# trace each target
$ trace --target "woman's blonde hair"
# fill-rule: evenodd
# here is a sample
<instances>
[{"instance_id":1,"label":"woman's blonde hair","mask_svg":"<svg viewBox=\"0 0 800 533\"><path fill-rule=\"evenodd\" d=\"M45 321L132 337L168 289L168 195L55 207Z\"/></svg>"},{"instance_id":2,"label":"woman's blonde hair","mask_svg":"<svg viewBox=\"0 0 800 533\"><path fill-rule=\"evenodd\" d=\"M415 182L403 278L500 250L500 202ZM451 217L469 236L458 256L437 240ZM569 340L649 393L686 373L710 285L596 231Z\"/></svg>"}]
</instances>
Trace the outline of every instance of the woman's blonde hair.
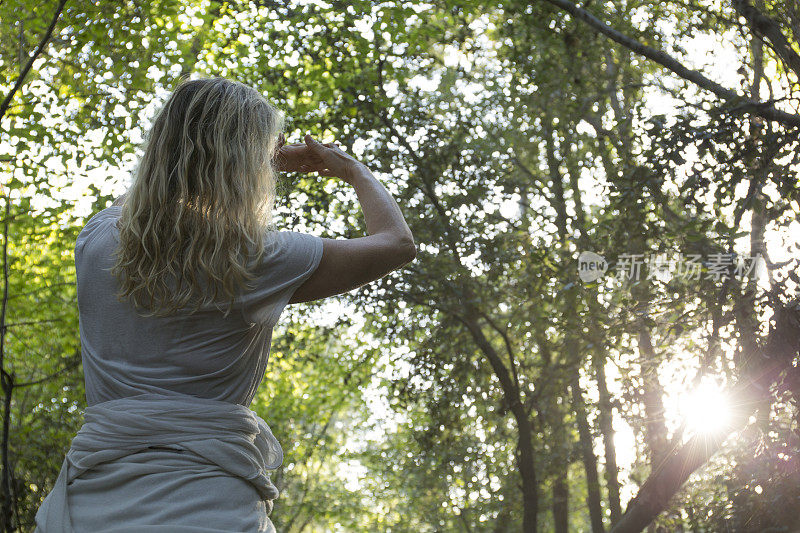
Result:
<instances>
[{"instance_id":1,"label":"woman's blonde hair","mask_svg":"<svg viewBox=\"0 0 800 533\"><path fill-rule=\"evenodd\" d=\"M254 277L248 270L248 262L262 258L264 231L271 229L276 183L273 158L284 123L283 115L256 90L239 82L216 77L181 82L167 100L146 136L143 156L139 162L119 220L119 246L112 272L121 282L120 298L129 297L135 306L149 310L144 316L166 316L194 301L194 310L218 301L220 290L229 303L226 315L230 312L239 288Z\"/></svg>"}]
</instances>

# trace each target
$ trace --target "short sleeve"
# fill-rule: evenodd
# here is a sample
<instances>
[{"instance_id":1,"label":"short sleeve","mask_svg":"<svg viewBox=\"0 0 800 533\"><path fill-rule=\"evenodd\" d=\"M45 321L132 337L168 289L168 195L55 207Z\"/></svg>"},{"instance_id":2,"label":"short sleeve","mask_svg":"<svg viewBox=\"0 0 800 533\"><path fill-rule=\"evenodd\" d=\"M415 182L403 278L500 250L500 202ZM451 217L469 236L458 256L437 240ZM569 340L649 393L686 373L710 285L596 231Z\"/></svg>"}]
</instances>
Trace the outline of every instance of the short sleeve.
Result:
<instances>
[{"instance_id":1,"label":"short sleeve","mask_svg":"<svg viewBox=\"0 0 800 533\"><path fill-rule=\"evenodd\" d=\"M323 254L323 239L314 235L291 231L272 231L265 237L265 251L261 261L252 271L257 276L249 282L251 289L244 292L242 296L242 311L244 319L250 323L260 323L272 328L276 324L280 315L298 287L304 283L318 267Z\"/></svg>"},{"instance_id":2,"label":"short sleeve","mask_svg":"<svg viewBox=\"0 0 800 533\"><path fill-rule=\"evenodd\" d=\"M76 255L81 252L87 241L98 232L110 221L117 220L121 212L122 206L111 206L93 215L79 234L76 240L75 251Z\"/></svg>"}]
</instances>

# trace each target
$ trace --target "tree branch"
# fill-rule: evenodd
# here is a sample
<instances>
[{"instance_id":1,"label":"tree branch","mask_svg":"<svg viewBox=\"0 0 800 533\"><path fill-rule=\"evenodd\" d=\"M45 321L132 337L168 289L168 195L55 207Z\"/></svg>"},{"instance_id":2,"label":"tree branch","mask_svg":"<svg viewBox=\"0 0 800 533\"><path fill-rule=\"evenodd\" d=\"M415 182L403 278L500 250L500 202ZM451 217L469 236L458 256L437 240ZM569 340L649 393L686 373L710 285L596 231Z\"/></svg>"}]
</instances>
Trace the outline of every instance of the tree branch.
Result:
<instances>
[{"instance_id":1,"label":"tree branch","mask_svg":"<svg viewBox=\"0 0 800 533\"><path fill-rule=\"evenodd\" d=\"M80 351L76 351L74 356L68 360L67 364L61 369L53 373L47 375L39 379L25 382L14 383L14 388L22 388L40 384L55 378L81 365Z\"/></svg>"},{"instance_id":2,"label":"tree branch","mask_svg":"<svg viewBox=\"0 0 800 533\"><path fill-rule=\"evenodd\" d=\"M507 330L502 328L485 313L481 310L477 310L481 317L486 320L488 324L500 334L504 341L509 358L510 366L512 375L518 395L521 389L519 378L517 373L513 347L509 336Z\"/></svg>"},{"instance_id":3,"label":"tree branch","mask_svg":"<svg viewBox=\"0 0 800 533\"><path fill-rule=\"evenodd\" d=\"M767 16L763 14L755 7L750 4L748 0L733 0L732 4L737 14L746 19L748 24L755 35L769 42L771 48L776 54L786 65L790 69L800 78L800 56L796 53L776 22Z\"/></svg>"},{"instance_id":4,"label":"tree branch","mask_svg":"<svg viewBox=\"0 0 800 533\"><path fill-rule=\"evenodd\" d=\"M0 442L0 454L2 462L2 475L0 479L3 492L6 496L11 494L9 459L9 435L11 412L11 400L14 388L14 375L7 372L5 368L6 361L5 344L5 338L7 330L6 317L8 302L9 280L8 255L9 225L8 221L10 210L10 192L3 196L5 214L3 226L3 242L2 249L3 271L3 288L2 303L0 307L0 384L4 394L3 405L2 438ZM0 507L3 531L11 531L11 498L7 496Z\"/></svg>"},{"instance_id":5,"label":"tree branch","mask_svg":"<svg viewBox=\"0 0 800 533\"><path fill-rule=\"evenodd\" d=\"M582 21L602 34L632 51L665 67L680 77L716 95L725 100L734 100L743 104L736 106L737 111L749 112L769 120L793 127L800 127L800 115L784 112L774 107L771 102L753 100L721 85L708 78L698 71L690 69L668 54L645 45L634 39L616 30L590 13L568 0L544 0L568 13L577 19Z\"/></svg>"},{"instance_id":6,"label":"tree branch","mask_svg":"<svg viewBox=\"0 0 800 533\"><path fill-rule=\"evenodd\" d=\"M15 84L0 105L0 122L3 119L12 100L16 93L21 87L34 62L41 53L50 38L67 0L61 0L46 32L40 41L36 49L24 68L21 72Z\"/></svg>"}]
</instances>

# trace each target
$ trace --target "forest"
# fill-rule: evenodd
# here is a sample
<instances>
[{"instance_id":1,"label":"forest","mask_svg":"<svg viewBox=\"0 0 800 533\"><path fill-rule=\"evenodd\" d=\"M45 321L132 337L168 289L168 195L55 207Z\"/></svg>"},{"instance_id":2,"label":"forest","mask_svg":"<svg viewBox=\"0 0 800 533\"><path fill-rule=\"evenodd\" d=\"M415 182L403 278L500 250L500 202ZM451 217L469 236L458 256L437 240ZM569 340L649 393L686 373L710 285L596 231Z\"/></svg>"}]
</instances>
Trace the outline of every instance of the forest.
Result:
<instances>
[{"instance_id":1,"label":"forest","mask_svg":"<svg viewBox=\"0 0 800 533\"><path fill-rule=\"evenodd\" d=\"M54 483L86 408L74 266L75 239L89 218L126 191L152 117L179 80L217 75L252 85L285 114L287 142L301 142L305 133L334 142L369 167L396 199L416 239L417 257L400 270L336 298L289 306L275 329L267 370L251 408L268 421L286 453L272 479L281 492L270 517L281 532L800 532L800 300L797 261L800 244L800 6L795 0L427 0L0 0L0 177L2 252L0 327L0 520L2 531L33 531L36 511ZM275 214L280 228L345 239L367 234L354 190L337 178L281 172Z\"/></svg>"}]
</instances>

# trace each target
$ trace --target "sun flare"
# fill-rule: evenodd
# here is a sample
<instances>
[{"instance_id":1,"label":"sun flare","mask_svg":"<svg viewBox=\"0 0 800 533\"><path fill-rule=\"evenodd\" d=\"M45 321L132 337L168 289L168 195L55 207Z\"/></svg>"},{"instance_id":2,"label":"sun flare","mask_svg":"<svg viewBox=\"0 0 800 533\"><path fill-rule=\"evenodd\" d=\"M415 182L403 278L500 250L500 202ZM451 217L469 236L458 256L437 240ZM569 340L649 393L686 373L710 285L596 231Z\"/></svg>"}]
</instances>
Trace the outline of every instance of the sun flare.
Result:
<instances>
[{"instance_id":1,"label":"sun flare","mask_svg":"<svg viewBox=\"0 0 800 533\"><path fill-rule=\"evenodd\" d=\"M731 421L731 410L729 398L716 383L705 382L687 394L682 401L681 412L688 430L694 433L714 434L718 433L728 427Z\"/></svg>"}]
</instances>

